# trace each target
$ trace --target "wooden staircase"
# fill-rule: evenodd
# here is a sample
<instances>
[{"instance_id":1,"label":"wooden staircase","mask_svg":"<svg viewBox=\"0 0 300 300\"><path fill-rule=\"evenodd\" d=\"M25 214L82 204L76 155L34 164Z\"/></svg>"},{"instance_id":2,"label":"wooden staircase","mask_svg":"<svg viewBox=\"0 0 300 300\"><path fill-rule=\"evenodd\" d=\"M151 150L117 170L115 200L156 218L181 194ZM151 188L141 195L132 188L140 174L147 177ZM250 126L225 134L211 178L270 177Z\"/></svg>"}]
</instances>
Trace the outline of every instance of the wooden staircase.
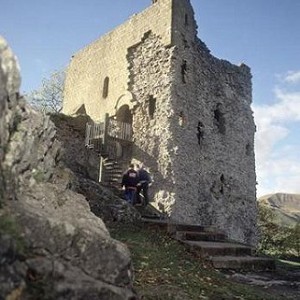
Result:
<instances>
[{"instance_id":1,"label":"wooden staircase","mask_svg":"<svg viewBox=\"0 0 300 300\"><path fill-rule=\"evenodd\" d=\"M154 208L150 206L146 208L148 209L136 207L142 215L142 221L145 226L166 231L170 236L186 246L186 248L197 256L208 261L214 268L226 270L261 271L271 271L275 270L275 261L269 258L256 256L253 247L228 240L225 234L212 226L208 226L174 223L167 219L159 217L159 212L153 213Z\"/></svg>"},{"instance_id":2,"label":"wooden staircase","mask_svg":"<svg viewBox=\"0 0 300 300\"><path fill-rule=\"evenodd\" d=\"M86 124L85 143L86 148L96 152L100 156L99 181L105 185L120 189L121 181L123 172L128 168L128 161L124 161L123 149L124 150L131 147L132 141L132 124L118 121L106 114L104 122L98 123L90 122Z\"/></svg>"},{"instance_id":3,"label":"wooden staircase","mask_svg":"<svg viewBox=\"0 0 300 300\"><path fill-rule=\"evenodd\" d=\"M126 161L119 161L115 159L107 158L103 161L103 183L106 185L120 189L121 185L122 175L128 164Z\"/></svg>"}]
</instances>

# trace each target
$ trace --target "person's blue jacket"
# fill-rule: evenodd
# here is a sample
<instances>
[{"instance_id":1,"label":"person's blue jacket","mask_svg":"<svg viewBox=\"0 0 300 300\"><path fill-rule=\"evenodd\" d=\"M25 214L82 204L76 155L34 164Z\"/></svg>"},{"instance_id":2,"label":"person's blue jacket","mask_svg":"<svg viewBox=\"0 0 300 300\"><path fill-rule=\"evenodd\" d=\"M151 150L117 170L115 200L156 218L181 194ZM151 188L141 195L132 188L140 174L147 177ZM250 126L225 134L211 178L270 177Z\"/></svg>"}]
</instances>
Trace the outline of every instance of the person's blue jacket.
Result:
<instances>
[{"instance_id":1,"label":"person's blue jacket","mask_svg":"<svg viewBox=\"0 0 300 300\"><path fill-rule=\"evenodd\" d=\"M148 172L144 169L139 169L138 174L139 182L141 183L145 183L149 184L151 182L151 178Z\"/></svg>"},{"instance_id":2,"label":"person's blue jacket","mask_svg":"<svg viewBox=\"0 0 300 300\"><path fill-rule=\"evenodd\" d=\"M123 174L122 181L122 186L125 186L125 188L132 187L134 187L135 188L139 182L139 180L138 173L133 169L129 169Z\"/></svg>"}]
</instances>

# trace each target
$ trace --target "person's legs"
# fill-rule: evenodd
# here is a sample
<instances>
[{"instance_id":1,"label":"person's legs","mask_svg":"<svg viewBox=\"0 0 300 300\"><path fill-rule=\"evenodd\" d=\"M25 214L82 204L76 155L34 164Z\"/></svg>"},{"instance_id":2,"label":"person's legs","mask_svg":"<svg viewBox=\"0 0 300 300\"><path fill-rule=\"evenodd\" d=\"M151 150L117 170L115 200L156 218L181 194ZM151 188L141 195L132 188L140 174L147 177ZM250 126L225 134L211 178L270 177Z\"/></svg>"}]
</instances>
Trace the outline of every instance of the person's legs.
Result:
<instances>
[{"instance_id":1,"label":"person's legs","mask_svg":"<svg viewBox=\"0 0 300 300\"><path fill-rule=\"evenodd\" d=\"M125 200L129 203L129 204L134 205L136 200L136 190L132 188L127 188L124 193Z\"/></svg>"},{"instance_id":2,"label":"person's legs","mask_svg":"<svg viewBox=\"0 0 300 300\"><path fill-rule=\"evenodd\" d=\"M142 188L143 192L144 200L144 206L147 206L149 203L148 188L148 184L144 184Z\"/></svg>"},{"instance_id":3,"label":"person's legs","mask_svg":"<svg viewBox=\"0 0 300 300\"><path fill-rule=\"evenodd\" d=\"M124 195L126 202L130 203L131 201L131 193L130 189L125 189L124 194Z\"/></svg>"},{"instance_id":4,"label":"person's legs","mask_svg":"<svg viewBox=\"0 0 300 300\"><path fill-rule=\"evenodd\" d=\"M130 204L133 205L135 204L136 200L136 191L134 189L130 189Z\"/></svg>"},{"instance_id":5,"label":"person's legs","mask_svg":"<svg viewBox=\"0 0 300 300\"><path fill-rule=\"evenodd\" d=\"M142 186L139 185L137 188L136 193L136 198L135 196L136 200L135 204L141 204L141 198L140 193L142 189Z\"/></svg>"}]
</instances>

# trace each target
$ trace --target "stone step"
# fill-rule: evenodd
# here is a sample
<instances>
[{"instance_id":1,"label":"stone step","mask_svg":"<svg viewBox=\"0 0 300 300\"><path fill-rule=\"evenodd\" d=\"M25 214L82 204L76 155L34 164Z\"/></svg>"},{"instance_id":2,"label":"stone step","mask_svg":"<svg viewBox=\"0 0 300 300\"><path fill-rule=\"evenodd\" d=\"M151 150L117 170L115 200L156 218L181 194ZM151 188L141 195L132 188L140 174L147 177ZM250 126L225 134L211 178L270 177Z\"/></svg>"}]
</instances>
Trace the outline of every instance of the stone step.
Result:
<instances>
[{"instance_id":1,"label":"stone step","mask_svg":"<svg viewBox=\"0 0 300 300\"><path fill-rule=\"evenodd\" d=\"M168 227L168 220L162 219L155 219L141 218L142 223L148 227L149 228L155 228L153 229L159 228L159 229L167 231Z\"/></svg>"},{"instance_id":2,"label":"stone step","mask_svg":"<svg viewBox=\"0 0 300 300\"><path fill-rule=\"evenodd\" d=\"M159 215L154 215L150 214L152 215L148 214L150 215L144 214L141 215L143 219L148 220L161 220L161 216Z\"/></svg>"},{"instance_id":3,"label":"stone step","mask_svg":"<svg viewBox=\"0 0 300 300\"><path fill-rule=\"evenodd\" d=\"M216 227L211 226L199 225L194 224L174 223L170 223L169 226L169 232L173 233L174 234L177 232L214 232L218 231Z\"/></svg>"},{"instance_id":4,"label":"stone step","mask_svg":"<svg viewBox=\"0 0 300 300\"><path fill-rule=\"evenodd\" d=\"M275 260L270 258L259 257L249 256L215 256L210 259L210 260L214 268L219 269L245 270L246 271L272 271L276 269Z\"/></svg>"},{"instance_id":5,"label":"stone step","mask_svg":"<svg viewBox=\"0 0 300 300\"><path fill-rule=\"evenodd\" d=\"M175 238L179 240L186 241L184 240L193 241L225 241L226 237L224 233L218 232L211 232L205 231L201 232L183 231L177 231L175 235Z\"/></svg>"},{"instance_id":6,"label":"stone step","mask_svg":"<svg viewBox=\"0 0 300 300\"><path fill-rule=\"evenodd\" d=\"M147 218L142 219L142 220L146 225L146 222L149 226L154 227L164 228L168 233L174 236L175 235L177 231L176 229L180 229L178 231L189 231L191 228L190 232L216 232L216 228L209 226L194 225L186 224L177 224L171 223L169 219L165 216L161 214L158 214L159 216L158 220ZM142 214L144 213L139 212Z\"/></svg>"},{"instance_id":7,"label":"stone step","mask_svg":"<svg viewBox=\"0 0 300 300\"><path fill-rule=\"evenodd\" d=\"M247 256L247 255L251 256L253 251L251 247L238 244L234 243L222 242L218 242L196 241L182 241L188 246L189 246L191 251L195 253L200 254L201 257L218 256Z\"/></svg>"}]
</instances>

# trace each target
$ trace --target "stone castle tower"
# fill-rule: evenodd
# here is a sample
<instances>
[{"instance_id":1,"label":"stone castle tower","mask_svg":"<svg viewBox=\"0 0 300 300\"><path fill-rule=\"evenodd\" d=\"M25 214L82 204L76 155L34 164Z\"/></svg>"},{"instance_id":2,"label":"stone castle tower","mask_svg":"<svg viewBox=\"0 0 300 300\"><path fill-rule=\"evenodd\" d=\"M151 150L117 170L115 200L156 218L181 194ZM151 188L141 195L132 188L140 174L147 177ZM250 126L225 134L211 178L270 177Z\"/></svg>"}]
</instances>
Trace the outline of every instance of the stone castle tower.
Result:
<instances>
[{"instance_id":1,"label":"stone castle tower","mask_svg":"<svg viewBox=\"0 0 300 300\"><path fill-rule=\"evenodd\" d=\"M214 225L226 231L229 238L251 244L256 243L256 183L254 149L254 138L255 126L250 106L252 99L251 73L249 67L243 64L238 66L212 56L203 42L197 38L197 27L189 0L156 0L144 11L135 15L123 24L77 53L73 56L67 73L63 111L66 115L74 115L84 112L96 122L102 122L106 113L121 121L132 123L133 141L130 147L121 142L116 142L121 150L119 160L125 155L136 162L143 162L150 171L154 179L152 188L154 203L168 213L171 218L177 221L207 225Z\"/></svg>"}]
</instances>

